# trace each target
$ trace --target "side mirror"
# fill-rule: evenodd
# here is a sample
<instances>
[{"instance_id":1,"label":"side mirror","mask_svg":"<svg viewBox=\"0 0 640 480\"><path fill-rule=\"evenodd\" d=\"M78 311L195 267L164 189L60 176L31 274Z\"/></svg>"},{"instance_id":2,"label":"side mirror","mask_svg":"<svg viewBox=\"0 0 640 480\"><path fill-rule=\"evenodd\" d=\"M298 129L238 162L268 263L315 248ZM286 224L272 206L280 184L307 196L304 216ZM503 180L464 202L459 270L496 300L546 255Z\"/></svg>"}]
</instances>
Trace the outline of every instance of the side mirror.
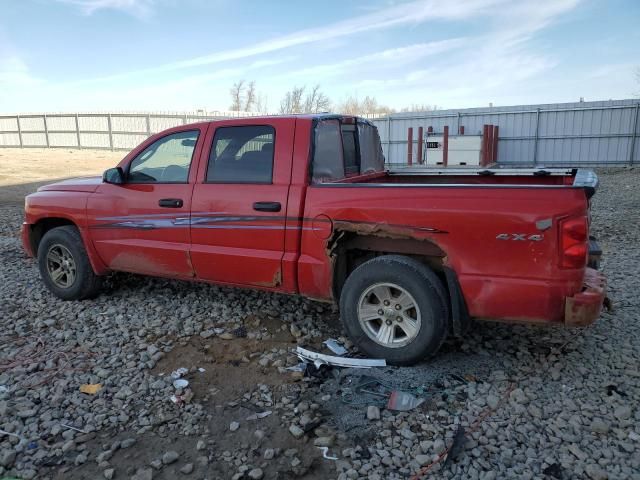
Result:
<instances>
[{"instance_id":1,"label":"side mirror","mask_svg":"<svg viewBox=\"0 0 640 480\"><path fill-rule=\"evenodd\" d=\"M124 183L124 173L121 167L116 167L114 168L110 168L105 171L102 178L103 182L106 183L119 185Z\"/></svg>"}]
</instances>

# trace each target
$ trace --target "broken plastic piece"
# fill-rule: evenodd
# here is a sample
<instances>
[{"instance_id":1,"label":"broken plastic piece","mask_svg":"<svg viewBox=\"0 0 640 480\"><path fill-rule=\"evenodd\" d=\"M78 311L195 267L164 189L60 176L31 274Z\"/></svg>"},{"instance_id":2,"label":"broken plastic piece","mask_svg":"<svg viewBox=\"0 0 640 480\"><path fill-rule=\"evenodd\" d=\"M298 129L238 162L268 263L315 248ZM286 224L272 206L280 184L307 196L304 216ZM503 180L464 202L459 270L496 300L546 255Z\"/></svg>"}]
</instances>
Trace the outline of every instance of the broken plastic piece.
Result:
<instances>
[{"instance_id":1,"label":"broken plastic piece","mask_svg":"<svg viewBox=\"0 0 640 480\"><path fill-rule=\"evenodd\" d=\"M334 456L329 456L327 453L329 449L325 446L321 447L315 447L321 450L324 458L326 459L333 460L338 460L338 458Z\"/></svg>"},{"instance_id":2,"label":"broken plastic piece","mask_svg":"<svg viewBox=\"0 0 640 480\"><path fill-rule=\"evenodd\" d=\"M102 384L97 383L99 384L84 384L79 387L80 392L92 395L94 395L99 391L102 389Z\"/></svg>"},{"instance_id":3,"label":"broken plastic piece","mask_svg":"<svg viewBox=\"0 0 640 480\"><path fill-rule=\"evenodd\" d=\"M413 409L417 407L423 403L425 399L416 397L409 393L395 390L397 391L392 391L387 404L387 409L391 410L400 411L408 411Z\"/></svg>"},{"instance_id":4,"label":"broken plastic piece","mask_svg":"<svg viewBox=\"0 0 640 480\"><path fill-rule=\"evenodd\" d=\"M348 353L348 350L341 345L338 341L332 338L323 342L324 345L335 354L339 356L343 356Z\"/></svg>"},{"instance_id":5,"label":"broken plastic piece","mask_svg":"<svg viewBox=\"0 0 640 480\"><path fill-rule=\"evenodd\" d=\"M188 373L188 369L184 367L181 367L171 373L171 377L174 379L176 379L180 378L187 373Z\"/></svg>"},{"instance_id":6,"label":"broken plastic piece","mask_svg":"<svg viewBox=\"0 0 640 480\"><path fill-rule=\"evenodd\" d=\"M250 415L245 419L247 420L255 420L264 418L272 414L272 411L268 410L268 411L261 412Z\"/></svg>"},{"instance_id":7,"label":"broken plastic piece","mask_svg":"<svg viewBox=\"0 0 640 480\"><path fill-rule=\"evenodd\" d=\"M178 389L182 389L186 388L189 384L188 380L180 378L178 379L176 379L173 383L174 388Z\"/></svg>"},{"instance_id":8,"label":"broken plastic piece","mask_svg":"<svg viewBox=\"0 0 640 480\"><path fill-rule=\"evenodd\" d=\"M348 358L326 355L308 350L298 346L295 353L301 360L314 363L317 369L318 367L323 364L341 367L352 368L363 368L382 367L386 366L386 361L383 359L368 359Z\"/></svg>"}]
</instances>

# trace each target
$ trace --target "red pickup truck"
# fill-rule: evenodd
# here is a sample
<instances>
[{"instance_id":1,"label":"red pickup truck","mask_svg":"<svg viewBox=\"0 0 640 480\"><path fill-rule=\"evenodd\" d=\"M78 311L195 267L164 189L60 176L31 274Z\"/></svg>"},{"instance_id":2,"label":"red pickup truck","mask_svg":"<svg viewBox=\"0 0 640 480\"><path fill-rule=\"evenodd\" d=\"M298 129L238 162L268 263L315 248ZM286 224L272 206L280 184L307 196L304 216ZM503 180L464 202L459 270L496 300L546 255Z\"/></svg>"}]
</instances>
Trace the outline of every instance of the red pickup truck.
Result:
<instances>
[{"instance_id":1,"label":"red pickup truck","mask_svg":"<svg viewBox=\"0 0 640 480\"><path fill-rule=\"evenodd\" d=\"M605 278L587 265L596 248L589 238L589 199L597 187L597 178L592 171L565 169L386 169L377 128L362 118L325 114L237 119L184 125L153 135L100 178L75 179L45 186L26 198L26 218L21 232L26 253L37 257L44 284L57 296L68 301L96 296L103 276L114 270L298 294L317 300L338 302L345 330L356 345L368 355L385 358L390 364L410 364L436 352L448 334L463 335L472 318L572 326L590 325L599 316L605 295Z\"/></svg>"}]
</instances>

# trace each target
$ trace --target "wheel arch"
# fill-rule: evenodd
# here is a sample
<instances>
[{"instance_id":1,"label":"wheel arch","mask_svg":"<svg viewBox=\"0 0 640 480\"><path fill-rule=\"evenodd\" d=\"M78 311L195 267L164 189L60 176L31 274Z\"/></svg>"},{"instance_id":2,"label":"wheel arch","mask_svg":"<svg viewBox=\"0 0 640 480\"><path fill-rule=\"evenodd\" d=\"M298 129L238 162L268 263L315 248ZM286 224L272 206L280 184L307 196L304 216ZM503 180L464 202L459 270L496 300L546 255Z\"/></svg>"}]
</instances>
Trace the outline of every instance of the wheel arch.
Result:
<instances>
[{"instance_id":1,"label":"wheel arch","mask_svg":"<svg viewBox=\"0 0 640 480\"><path fill-rule=\"evenodd\" d=\"M403 238L394 238L371 235L364 235L352 232L342 232L334 240L331 246L333 261L332 293L334 298L339 299L345 282L350 273L363 263L373 258L386 255L402 255L416 260L428 267L439 277L444 287L450 314L448 319L451 335L459 337L466 333L471 321L463 294L455 270L449 266L448 255L439 245L427 239Z\"/></svg>"},{"instance_id":2,"label":"wheel arch","mask_svg":"<svg viewBox=\"0 0 640 480\"><path fill-rule=\"evenodd\" d=\"M106 274L108 270L98 255L88 235L87 231L71 218L59 216L53 216L51 217L42 217L29 226L29 241L34 255L37 257L39 246L45 234L53 229L64 226L74 226L79 232L89 259L93 271L98 275Z\"/></svg>"}]
</instances>

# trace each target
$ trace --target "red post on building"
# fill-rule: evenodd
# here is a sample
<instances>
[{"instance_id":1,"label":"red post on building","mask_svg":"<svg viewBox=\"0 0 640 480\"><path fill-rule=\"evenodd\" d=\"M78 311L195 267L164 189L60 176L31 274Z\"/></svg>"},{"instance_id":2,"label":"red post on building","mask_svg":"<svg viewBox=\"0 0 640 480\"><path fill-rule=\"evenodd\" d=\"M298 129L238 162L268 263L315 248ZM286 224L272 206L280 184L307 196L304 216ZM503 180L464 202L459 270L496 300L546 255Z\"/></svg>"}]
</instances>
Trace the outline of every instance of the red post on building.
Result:
<instances>
[{"instance_id":1,"label":"red post on building","mask_svg":"<svg viewBox=\"0 0 640 480\"><path fill-rule=\"evenodd\" d=\"M459 135L464 135L465 129L466 128L462 125L460 126L459 127Z\"/></svg>"},{"instance_id":2,"label":"red post on building","mask_svg":"<svg viewBox=\"0 0 640 480\"><path fill-rule=\"evenodd\" d=\"M449 128L448 126L444 126L443 137L443 166L446 167L448 166L448 148L449 132Z\"/></svg>"},{"instance_id":3,"label":"red post on building","mask_svg":"<svg viewBox=\"0 0 640 480\"><path fill-rule=\"evenodd\" d=\"M492 160L493 163L497 163L498 153L498 137L499 127L496 125L494 125L493 130L493 144L492 151L493 155Z\"/></svg>"},{"instance_id":4,"label":"red post on building","mask_svg":"<svg viewBox=\"0 0 640 480\"><path fill-rule=\"evenodd\" d=\"M418 134L417 155L417 163L419 164L423 164L423 128L421 125L418 130Z\"/></svg>"},{"instance_id":5,"label":"red post on building","mask_svg":"<svg viewBox=\"0 0 640 480\"><path fill-rule=\"evenodd\" d=\"M412 152L413 144L413 128L409 126L408 130L407 149L407 163L410 167L412 165L412 161L413 151Z\"/></svg>"},{"instance_id":6,"label":"red post on building","mask_svg":"<svg viewBox=\"0 0 640 480\"><path fill-rule=\"evenodd\" d=\"M489 129L489 125L485 124L483 127L482 145L481 152L481 161L480 159L481 166L486 166L488 162L488 155L489 147L488 143Z\"/></svg>"},{"instance_id":7,"label":"red post on building","mask_svg":"<svg viewBox=\"0 0 640 480\"><path fill-rule=\"evenodd\" d=\"M491 164L493 160L493 125L488 125L488 139L487 144L488 148L487 153L487 157L486 164L487 166Z\"/></svg>"}]
</instances>

